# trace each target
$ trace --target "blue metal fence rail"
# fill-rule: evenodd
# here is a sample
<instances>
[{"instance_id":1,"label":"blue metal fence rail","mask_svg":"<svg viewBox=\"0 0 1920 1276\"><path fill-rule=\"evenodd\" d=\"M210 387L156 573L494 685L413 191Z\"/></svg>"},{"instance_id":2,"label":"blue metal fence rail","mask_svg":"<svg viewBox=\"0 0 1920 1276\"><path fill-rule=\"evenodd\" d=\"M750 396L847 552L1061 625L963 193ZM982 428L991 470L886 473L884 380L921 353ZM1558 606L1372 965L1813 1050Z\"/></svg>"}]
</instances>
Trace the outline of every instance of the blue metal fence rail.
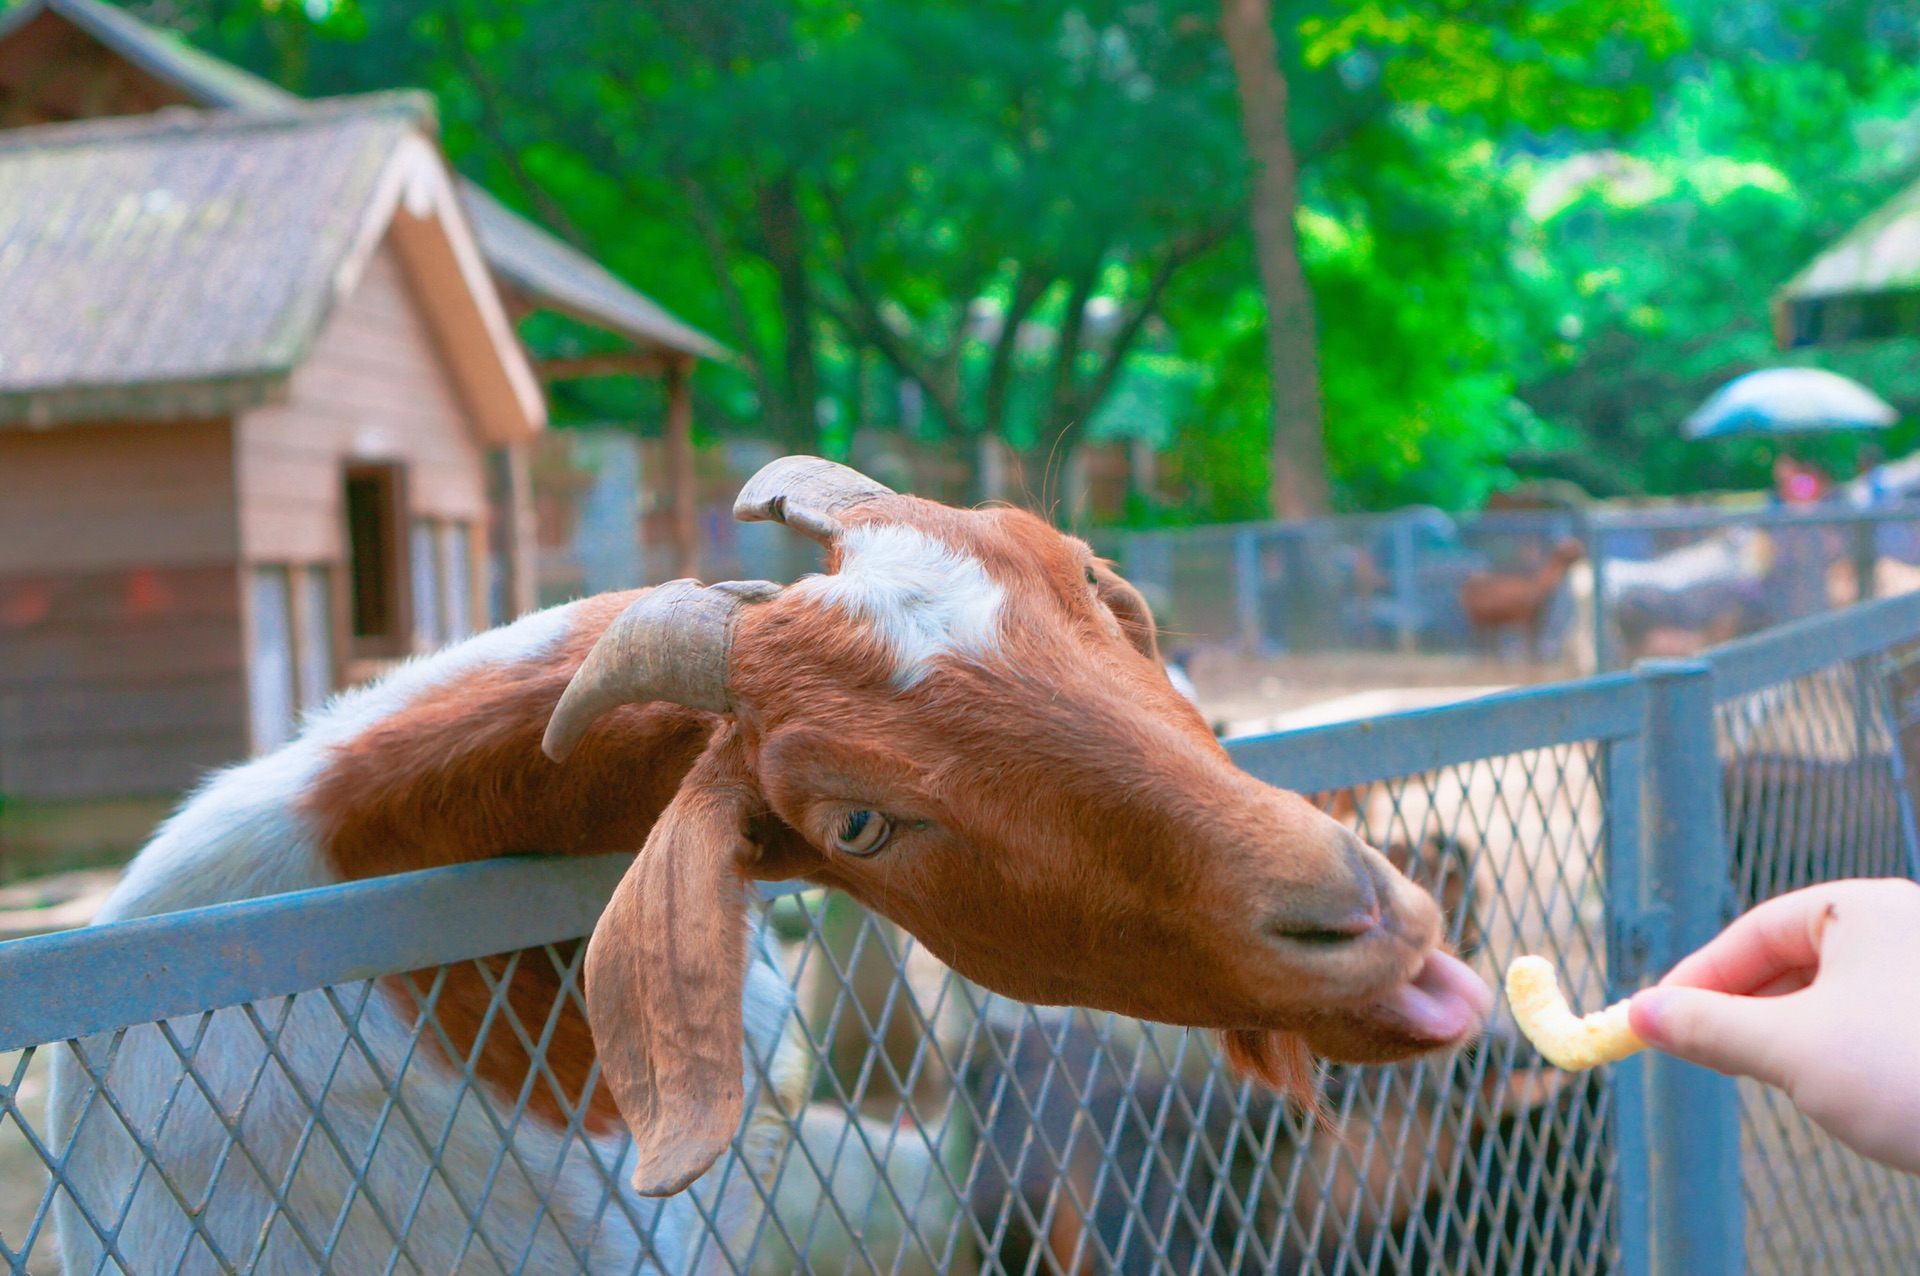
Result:
<instances>
[{"instance_id":1,"label":"blue metal fence rail","mask_svg":"<svg viewBox=\"0 0 1920 1276\"><path fill-rule=\"evenodd\" d=\"M1584 618L1565 583L1545 602L1534 658L1567 661L1570 647L1584 647L1601 672L1625 667L1637 653L1622 622L1678 629L1712 629L1711 614L1723 613L1741 634L1830 609L1828 569L1835 569L1858 600L1920 586L1920 500L1861 507L1846 505L1508 511L1453 516L1427 507L1295 521L1269 521L1099 535L1097 541L1171 616L1174 629L1196 643L1230 643L1247 652L1273 655L1387 649L1510 655L1515 629L1476 630L1456 595L1462 580L1478 570L1530 575L1557 541L1573 537L1584 544L1593 577ZM1703 594L1693 577L1716 571L1712 564L1670 562L1672 581L1645 570L1660 559L1758 533L1772 542L1750 580L1720 582ZM1879 566L1891 565L1900 578L1882 589Z\"/></svg>"},{"instance_id":2,"label":"blue metal fence rail","mask_svg":"<svg viewBox=\"0 0 1920 1276\"><path fill-rule=\"evenodd\" d=\"M1858 1270L1897 1270L1920 1253L1920 1238L1794 1219L1795 1237L1759 1206L1837 1189L1779 1183L1814 1172L1781 1159L1804 1131L1729 1080L1660 1058L1617 1065L1593 1094L1562 1088L1557 1104L1500 1110L1482 1096L1545 1075L1511 1040L1456 1061L1335 1074L1326 1084L1347 1150L1317 1151L1319 1135L1238 1085L1200 1045L1096 1017L1015 1007L948 979L929 995L907 949L865 920L850 947L834 937L834 903L791 883L774 914L814 981L842 998L802 1035L821 1074L849 1018L874 1044L858 1085L889 1071L902 1096L942 1069L952 1096L934 1117L915 1107L884 1136L856 1114L873 1096L823 1086L843 1133L822 1152L819 1102L788 1120L795 1153L749 1194L768 1212L742 1253L715 1239L725 1270L823 1269L828 1235L845 1247L845 1270L1054 1270L1042 1256L1014 1266L1008 1230L1074 1241L1086 1270L1358 1271L1477 1270L1690 1273L1791 1270L1811 1253L1864 1255ZM1493 916L1476 921L1494 963L1540 938L1593 965L1585 996L1624 996L1720 929L1736 898L1887 862L1909 873L1920 852L1888 673L1920 639L1920 596L1904 596L1793 624L1686 661L1364 722L1232 742L1233 756L1255 776L1307 793L1348 793L1364 832L1384 844L1402 829L1411 854L1475 832L1466 895L1450 904L1458 937L1474 907L1472 882L1493 879ZM551 947L585 935L628 860L614 857L493 861L314 890L0 944L0 1055L211 1011L334 990L386 976L542 948L560 966L578 960ZM924 1042L899 1066L879 1054L889 1023L853 999L859 966L879 952L895 984L882 1009L910 1009ZM0 1265L18 1273L50 1271L43 1203L32 1240L0 1234ZM1827 1147L1818 1172L1901 1191ZM0 1081L0 1115L24 1125L22 1067ZM1836 820L1848 852L1809 859L1791 841L1819 837ZM1340 1158L1392 1156L1384 1199L1369 1172ZM1545 829L1551 855L1512 858ZM1073 1150L1079 1127L1099 1133L1091 1152ZM965 1031L939 1038L958 1004ZM1865 824L1850 807L1894 812ZM1757 799L1736 786L1774 785Z\"/></svg>"},{"instance_id":3,"label":"blue metal fence rail","mask_svg":"<svg viewBox=\"0 0 1920 1276\"><path fill-rule=\"evenodd\" d=\"M0 945L0 1053L198 1012L575 939L589 932L632 857L613 855L582 858L516 857L402 874L22 939Z\"/></svg>"}]
</instances>

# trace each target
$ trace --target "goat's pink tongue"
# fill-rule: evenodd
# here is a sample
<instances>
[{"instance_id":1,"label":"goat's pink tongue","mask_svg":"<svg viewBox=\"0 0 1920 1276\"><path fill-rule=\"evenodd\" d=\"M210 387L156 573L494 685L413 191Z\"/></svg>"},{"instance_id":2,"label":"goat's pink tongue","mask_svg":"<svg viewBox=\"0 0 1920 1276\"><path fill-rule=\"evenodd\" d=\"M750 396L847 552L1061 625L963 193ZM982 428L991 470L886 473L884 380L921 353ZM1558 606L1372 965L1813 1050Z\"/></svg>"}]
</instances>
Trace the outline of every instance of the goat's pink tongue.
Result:
<instances>
[{"instance_id":1,"label":"goat's pink tongue","mask_svg":"<svg viewBox=\"0 0 1920 1276\"><path fill-rule=\"evenodd\" d=\"M1431 953L1414 979L1386 998L1375 1004L1375 1008L1417 1037L1439 1043L1453 1042L1470 1034L1486 1024L1493 1010L1493 994L1484 981L1459 959L1438 951Z\"/></svg>"}]
</instances>

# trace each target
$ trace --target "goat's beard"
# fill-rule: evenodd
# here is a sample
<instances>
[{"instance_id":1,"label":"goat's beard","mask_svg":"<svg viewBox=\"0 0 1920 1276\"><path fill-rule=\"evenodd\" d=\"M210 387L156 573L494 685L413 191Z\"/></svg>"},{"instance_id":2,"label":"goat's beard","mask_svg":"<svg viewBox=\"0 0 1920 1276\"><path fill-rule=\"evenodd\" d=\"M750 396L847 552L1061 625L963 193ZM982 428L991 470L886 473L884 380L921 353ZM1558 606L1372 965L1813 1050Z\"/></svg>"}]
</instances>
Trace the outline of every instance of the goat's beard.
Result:
<instances>
[{"instance_id":1,"label":"goat's beard","mask_svg":"<svg viewBox=\"0 0 1920 1276\"><path fill-rule=\"evenodd\" d=\"M1219 1037L1225 1059L1236 1073L1248 1077L1285 1097L1303 1109L1318 1112L1322 1103L1317 1084L1318 1067L1314 1055L1304 1040L1291 1033L1259 1029L1230 1029L1220 1031Z\"/></svg>"}]
</instances>

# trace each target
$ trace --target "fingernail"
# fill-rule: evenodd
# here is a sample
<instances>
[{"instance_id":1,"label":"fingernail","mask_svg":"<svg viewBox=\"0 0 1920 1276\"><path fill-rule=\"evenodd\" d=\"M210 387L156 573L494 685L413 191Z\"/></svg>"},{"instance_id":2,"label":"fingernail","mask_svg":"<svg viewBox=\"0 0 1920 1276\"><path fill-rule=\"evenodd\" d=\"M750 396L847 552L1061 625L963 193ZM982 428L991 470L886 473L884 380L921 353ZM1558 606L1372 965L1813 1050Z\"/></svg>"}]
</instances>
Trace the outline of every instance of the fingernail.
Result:
<instances>
[{"instance_id":1,"label":"fingernail","mask_svg":"<svg viewBox=\"0 0 1920 1276\"><path fill-rule=\"evenodd\" d=\"M1672 990L1655 986L1637 993L1632 997L1629 1012L1629 1022L1636 1033L1651 1045L1665 1040L1664 1017L1672 1003Z\"/></svg>"}]
</instances>

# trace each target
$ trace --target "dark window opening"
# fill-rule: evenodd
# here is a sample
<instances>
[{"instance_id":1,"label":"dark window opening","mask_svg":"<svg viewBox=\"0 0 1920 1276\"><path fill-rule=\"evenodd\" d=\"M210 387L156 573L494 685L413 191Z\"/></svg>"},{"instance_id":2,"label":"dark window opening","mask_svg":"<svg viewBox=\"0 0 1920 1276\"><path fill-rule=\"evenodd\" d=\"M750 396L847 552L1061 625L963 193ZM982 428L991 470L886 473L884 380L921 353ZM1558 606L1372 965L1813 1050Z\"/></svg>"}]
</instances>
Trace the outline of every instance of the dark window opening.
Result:
<instances>
[{"instance_id":1,"label":"dark window opening","mask_svg":"<svg viewBox=\"0 0 1920 1276\"><path fill-rule=\"evenodd\" d=\"M406 559L403 550L404 481L400 466L383 465L349 467L345 479L345 506L349 553L351 633L356 656L403 655L408 649Z\"/></svg>"}]
</instances>

